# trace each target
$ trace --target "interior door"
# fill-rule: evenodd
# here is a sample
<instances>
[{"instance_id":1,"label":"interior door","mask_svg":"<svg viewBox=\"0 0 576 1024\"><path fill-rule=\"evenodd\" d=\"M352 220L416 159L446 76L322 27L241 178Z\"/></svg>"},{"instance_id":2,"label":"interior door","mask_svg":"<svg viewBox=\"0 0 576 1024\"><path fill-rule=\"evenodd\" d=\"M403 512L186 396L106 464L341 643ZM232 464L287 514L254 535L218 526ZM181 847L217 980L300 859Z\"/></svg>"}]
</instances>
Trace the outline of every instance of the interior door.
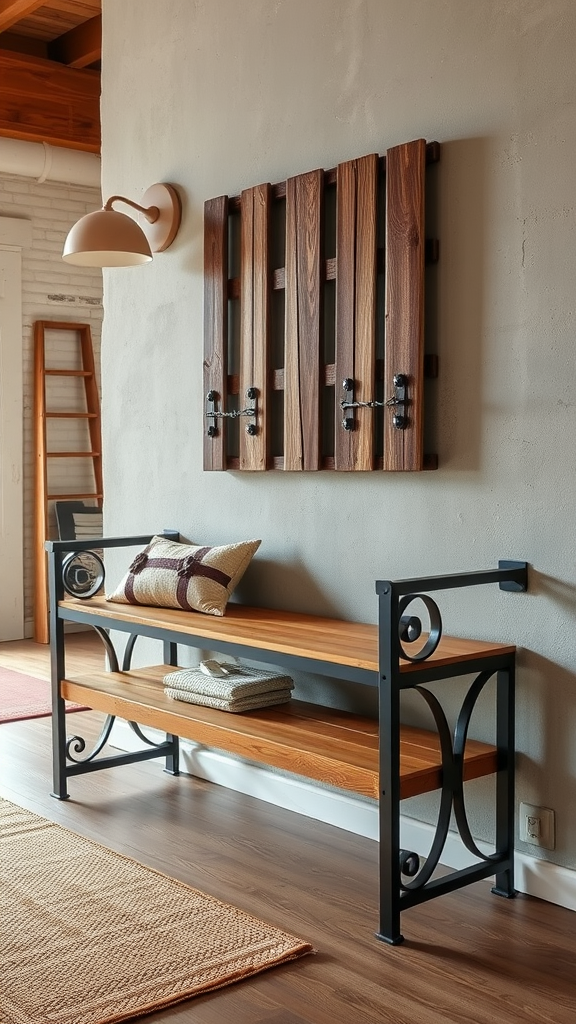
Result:
<instances>
[{"instance_id":1,"label":"interior door","mask_svg":"<svg viewBox=\"0 0 576 1024\"><path fill-rule=\"evenodd\" d=\"M22 363L21 252L0 248L0 641L21 639L24 635L23 532L23 398Z\"/></svg>"}]
</instances>

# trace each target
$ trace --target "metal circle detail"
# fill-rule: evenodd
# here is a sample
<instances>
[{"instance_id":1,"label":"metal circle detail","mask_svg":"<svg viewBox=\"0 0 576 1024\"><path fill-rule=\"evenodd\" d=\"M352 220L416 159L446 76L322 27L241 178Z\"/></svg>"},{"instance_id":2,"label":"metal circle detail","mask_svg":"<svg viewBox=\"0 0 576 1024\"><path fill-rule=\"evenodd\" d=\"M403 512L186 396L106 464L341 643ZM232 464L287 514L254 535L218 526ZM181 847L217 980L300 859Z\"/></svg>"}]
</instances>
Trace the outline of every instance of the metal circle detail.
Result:
<instances>
[{"instance_id":1,"label":"metal circle detail","mask_svg":"<svg viewBox=\"0 0 576 1024\"><path fill-rule=\"evenodd\" d=\"M104 581L105 573L103 561L96 552L90 550L79 552L70 552L62 562L62 581L65 589L70 596L86 599L95 595L100 589Z\"/></svg>"},{"instance_id":2,"label":"metal circle detail","mask_svg":"<svg viewBox=\"0 0 576 1024\"><path fill-rule=\"evenodd\" d=\"M430 596L425 594L410 594L402 598L398 603L400 644L403 658L411 662L418 662L426 660L436 649L442 634L442 620L438 606ZM427 609L430 620L430 630L424 646L415 654L409 654L401 641L405 640L411 641L407 637L402 635L402 618L407 608L411 603L417 599L421 600ZM412 620L416 617L410 616Z\"/></svg>"}]
</instances>

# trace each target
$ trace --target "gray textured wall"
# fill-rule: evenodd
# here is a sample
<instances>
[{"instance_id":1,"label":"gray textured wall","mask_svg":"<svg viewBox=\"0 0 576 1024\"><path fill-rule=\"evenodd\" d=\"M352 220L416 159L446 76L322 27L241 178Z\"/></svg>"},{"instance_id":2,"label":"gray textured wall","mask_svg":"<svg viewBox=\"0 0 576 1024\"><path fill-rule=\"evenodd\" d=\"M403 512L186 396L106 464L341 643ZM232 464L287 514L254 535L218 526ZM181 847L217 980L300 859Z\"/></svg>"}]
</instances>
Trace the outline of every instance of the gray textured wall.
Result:
<instances>
[{"instance_id":1,"label":"gray textured wall","mask_svg":"<svg viewBox=\"0 0 576 1024\"><path fill-rule=\"evenodd\" d=\"M220 543L259 535L263 544L241 592L249 600L375 622L374 580L488 567L501 558L525 558L533 565L529 595L502 594L495 588L448 596L442 605L447 632L518 643L518 798L557 810L558 848L549 858L576 867L575 775L576 765L574 466L576 455L574 305L575 244L576 84L573 72L576 8L572 0L254 0L123 0L104 0L103 148L104 191L137 196L156 179L178 182L184 198L184 223L175 245L148 267L106 272L103 371L107 533L151 531L170 525L197 542ZM442 142L437 218L441 247L435 320L441 369L428 448L439 452L440 470L421 474L205 474L202 469L202 214L204 199L386 148L420 136ZM472 803L476 834L490 836L490 789L481 782ZM473 732L489 736L489 713L481 711ZM313 680L303 680L305 688L320 697Z\"/></svg>"}]
</instances>

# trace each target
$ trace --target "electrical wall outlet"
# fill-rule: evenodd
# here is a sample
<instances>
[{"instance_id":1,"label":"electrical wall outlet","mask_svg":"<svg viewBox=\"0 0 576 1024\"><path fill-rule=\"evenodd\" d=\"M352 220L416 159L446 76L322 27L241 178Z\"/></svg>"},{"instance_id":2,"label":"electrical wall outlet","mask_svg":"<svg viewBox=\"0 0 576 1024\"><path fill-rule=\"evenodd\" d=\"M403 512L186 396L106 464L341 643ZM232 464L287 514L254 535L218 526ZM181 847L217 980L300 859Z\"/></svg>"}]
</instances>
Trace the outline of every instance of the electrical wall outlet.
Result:
<instances>
[{"instance_id":1,"label":"electrical wall outlet","mask_svg":"<svg viewBox=\"0 0 576 1024\"><path fill-rule=\"evenodd\" d=\"M551 850L555 849L555 816L553 810L521 802L519 818L519 837L521 841Z\"/></svg>"}]
</instances>

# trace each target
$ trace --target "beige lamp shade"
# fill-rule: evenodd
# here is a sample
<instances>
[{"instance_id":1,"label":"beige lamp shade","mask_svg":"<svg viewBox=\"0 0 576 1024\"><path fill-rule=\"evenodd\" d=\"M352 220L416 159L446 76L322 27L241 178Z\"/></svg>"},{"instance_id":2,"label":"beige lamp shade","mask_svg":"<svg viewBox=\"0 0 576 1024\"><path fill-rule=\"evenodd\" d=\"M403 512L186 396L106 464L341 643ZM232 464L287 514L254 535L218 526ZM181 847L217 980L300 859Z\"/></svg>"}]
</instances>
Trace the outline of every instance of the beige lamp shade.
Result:
<instances>
[{"instance_id":1,"label":"beige lamp shade","mask_svg":"<svg viewBox=\"0 0 576 1024\"><path fill-rule=\"evenodd\" d=\"M116 267L140 265L152 261L152 252L159 252L169 247L178 232L181 218L181 204L179 194L173 186L160 182L150 187L143 196L143 206L123 196L112 196L101 210L85 215L71 229L66 239L62 258L69 263L82 266ZM139 223L133 218L112 208L114 202L122 202L139 212L141 219Z\"/></svg>"},{"instance_id":2,"label":"beige lamp shade","mask_svg":"<svg viewBox=\"0 0 576 1024\"><path fill-rule=\"evenodd\" d=\"M150 262L153 258L150 246L142 228L129 216L118 211L102 209L85 215L74 225L67 236L63 252L63 259L72 264L83 266L133 266Z\"/></svg>"}]
</instances>

